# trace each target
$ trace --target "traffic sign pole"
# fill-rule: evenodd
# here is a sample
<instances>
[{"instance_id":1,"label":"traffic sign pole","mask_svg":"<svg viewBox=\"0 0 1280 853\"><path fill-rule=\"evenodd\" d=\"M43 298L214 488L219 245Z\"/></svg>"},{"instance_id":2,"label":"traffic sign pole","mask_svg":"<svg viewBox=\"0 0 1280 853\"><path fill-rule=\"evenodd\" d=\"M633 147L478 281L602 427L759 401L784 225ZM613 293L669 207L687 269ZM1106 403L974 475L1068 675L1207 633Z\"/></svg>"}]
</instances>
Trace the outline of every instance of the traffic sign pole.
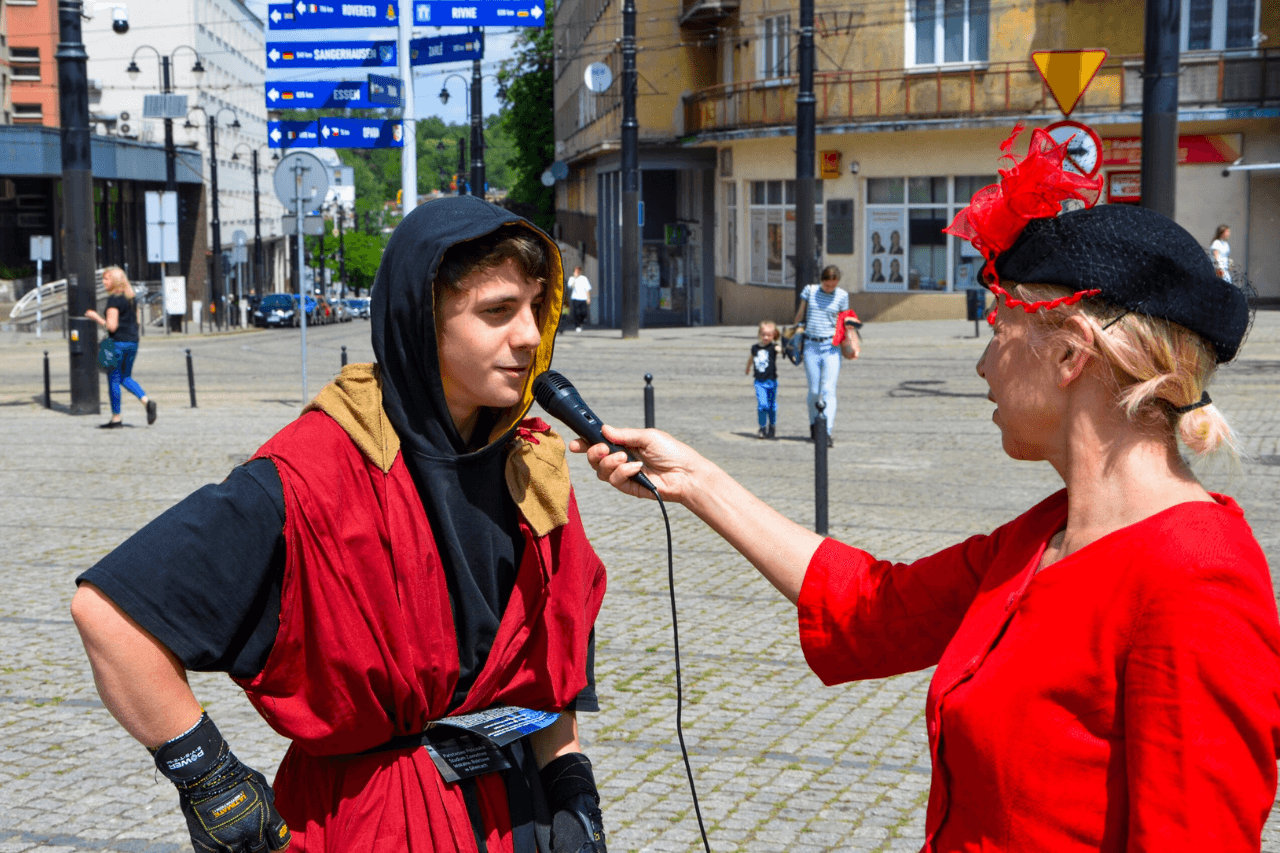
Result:
<instances>
[{"instance_id":1,"label":"traffic sign pole","mask_svg":"<svg viewBox=\"0 0 1280 853\"><path fill-rule=\"evenodd\" d=\"M417 206L417 156L414 84L411 63L410 44L415 0L399 0L400 24L398 34L398 55L401 79L403 83L402 129L404 144L402 151L402 212L405 216Z\"/></svg>"}]
</instances>

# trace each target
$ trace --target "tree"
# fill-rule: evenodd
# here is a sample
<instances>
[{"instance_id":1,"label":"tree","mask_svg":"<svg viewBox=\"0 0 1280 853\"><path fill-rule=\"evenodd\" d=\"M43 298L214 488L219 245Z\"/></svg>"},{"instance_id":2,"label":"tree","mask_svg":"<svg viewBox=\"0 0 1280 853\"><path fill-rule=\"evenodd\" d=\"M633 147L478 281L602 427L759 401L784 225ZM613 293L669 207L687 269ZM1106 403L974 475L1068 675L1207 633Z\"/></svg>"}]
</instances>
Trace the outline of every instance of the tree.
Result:
<instances>
[{"instance_id":1,"label":"tree","mask_svg":"<svg viewBox=\"0 0 1280 853\"><path fill-rule=\"evenodd\" d=\"M537 212L532 218L542 229L550 231L555 221L555 190L541 184L541 174L553 163L555 138L554 117L554 55L553 0L546 0L546 26L521 30L515 41L516 58L503 63L499 76L505 85L505 105L501 113L501 123L515 150L510 164L513 181L507 198L512 202L531 205Z\"/></svg>"},{"instance_id":2,"label":"tree","mask_svg":"<svg viewBox=\"0 0 1280 853\"><path fill-rule=\"evenodd\" d=\"M343 245L345 252L345 270L347 287L356 296L372 287L384 248L384 237L380 235L369 235L359 231L346 231L343 237ZM336 274L339 269L337 257L327 257L326 266Z\"/></svg>"}]
</instances>

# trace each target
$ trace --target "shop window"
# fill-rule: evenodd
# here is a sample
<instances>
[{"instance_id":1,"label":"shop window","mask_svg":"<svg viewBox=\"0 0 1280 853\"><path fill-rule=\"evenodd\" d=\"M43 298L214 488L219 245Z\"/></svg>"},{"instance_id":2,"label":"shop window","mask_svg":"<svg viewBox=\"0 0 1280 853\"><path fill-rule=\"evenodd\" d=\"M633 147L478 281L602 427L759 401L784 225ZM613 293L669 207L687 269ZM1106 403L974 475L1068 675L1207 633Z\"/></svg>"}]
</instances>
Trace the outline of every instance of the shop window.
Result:
<instances>
[{"instance_id":1,"label":"shop window","mask_svg":"<svg viewBox=\"0 0 1280 853\"><path fill-rule=\"evenodd\" d=\"M1256 47L1255 35L1258 23L1258 0L1182 0L1182 19L1181 50L1196 50L1248 49Z\"/></svg>"},{"instance_id":2,"label":"shop window","mask_svg":"<svg viewBox=\"0 0 1280 853\"><path fill-rule=\"evenodd\" d=\"M760 65L762 76L767 79L791 76L790 25L790 15L779 15L763 19L763 36L760 42Z\"/></svg>"},{"instance_id":3,"label":"shop window","mask_svg":"<svg viewBox=\"0 0 1280 853\"><path fill-rule=\"evenodd\" d=\"M851 255L854 251L854 199L831 199L826 202L826 228L827 240L826 251L828 255Z\"/></svg>"},{"instance_id":4,"label":"shop window","mask_svg":"<svg viewBox=\"0 0 1280 853\"><path fill-rule=\"evenodd\" d=\"M989 0L909 0L906 28L908 65L937 65L951 63L984 63L988 58L989 24Z\"/></svg>"},{"instance_id":5,"label":"shop window","mask_svg":"<svg viewBox=\"0 0 1280 853\"><path fill-rule=\"evenodd\" d=\"M750 279L751 283L795 287L795 181L752 181L750 187L749 229L750 249ZM821 266L823 227L823 181L815 180L814 198L815 206L815 270Z\"/></svg>"},{"instance_id":6,"label":"shop window","mask_svg":"<svg viewBox=\"0 0 1280 853\"><path fill-rule=\"evenodd\" d=\"M979 189L996 182L996 176L874 178L867 181L867 237L866 286L868 290L891 291L949 291L977 286L981 260L969 243L942 232Z\"/></svg>"},{"instance_id":7,"label":"shop window","mask_svg":"<svg viewBox=\"0 0 1280 853\"><path fill-rule=\"evenodd\" d=\"M723 239L722 276L732 279L737 280L737 271L736 267L737 253L738 220L737 215L737 184L733 181L725 181L723 185L724 211Z\"/></svg>"}]
</instances>

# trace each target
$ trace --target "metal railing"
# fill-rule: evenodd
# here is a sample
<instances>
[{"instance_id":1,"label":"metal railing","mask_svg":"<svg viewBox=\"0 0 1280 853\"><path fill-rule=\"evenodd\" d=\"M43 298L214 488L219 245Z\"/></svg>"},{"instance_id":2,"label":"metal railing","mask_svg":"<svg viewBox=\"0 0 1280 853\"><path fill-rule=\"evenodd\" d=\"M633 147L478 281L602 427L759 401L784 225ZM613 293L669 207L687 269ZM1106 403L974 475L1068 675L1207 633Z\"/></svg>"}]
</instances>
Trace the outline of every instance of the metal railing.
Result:
<instances>
[{"instance_id":1,"label":"metal railing","mask_svg":"<svg viewBox=\"0 0 1280 853\"><path fill-rule=\"evenodd\" d=\"M982 116L1060 114L1050 92L1029 60L960 66L817 72L814 78L817 120L821 124L866 121L961 119ZM1178 102L1187 107L1280 105L1280 47L1236 52L1183 55ZM746 128L794 124L798 78L788 77L717 85L698 90L684 97L686 134ZM1077 108L1081 112L1115 112L1140 109L1142 94L1142 56L1110 56L1099 69Z\"/></svg>"}]
</instances>

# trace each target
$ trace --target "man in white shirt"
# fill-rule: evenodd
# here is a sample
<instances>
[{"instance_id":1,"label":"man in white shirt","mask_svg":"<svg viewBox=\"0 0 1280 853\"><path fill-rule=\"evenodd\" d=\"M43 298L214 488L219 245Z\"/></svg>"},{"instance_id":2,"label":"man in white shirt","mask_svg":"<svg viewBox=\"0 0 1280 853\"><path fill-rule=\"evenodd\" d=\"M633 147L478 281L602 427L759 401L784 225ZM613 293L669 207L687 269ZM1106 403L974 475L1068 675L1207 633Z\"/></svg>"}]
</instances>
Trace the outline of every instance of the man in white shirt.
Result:
<instances>
[{"instance_id":1,"label":"man in white shirt","mask_svg":"<svg viewBox=\"0 0 1280 853\"><path fill-rule=\"evenodd\" d=\"M574 266L574 275L568 279L567 286L570 297L572 316L576 332L580 332L588 317L590 298L591 285L589 281L582 273L581 266Z\"/></svg>"}]
</instances>

